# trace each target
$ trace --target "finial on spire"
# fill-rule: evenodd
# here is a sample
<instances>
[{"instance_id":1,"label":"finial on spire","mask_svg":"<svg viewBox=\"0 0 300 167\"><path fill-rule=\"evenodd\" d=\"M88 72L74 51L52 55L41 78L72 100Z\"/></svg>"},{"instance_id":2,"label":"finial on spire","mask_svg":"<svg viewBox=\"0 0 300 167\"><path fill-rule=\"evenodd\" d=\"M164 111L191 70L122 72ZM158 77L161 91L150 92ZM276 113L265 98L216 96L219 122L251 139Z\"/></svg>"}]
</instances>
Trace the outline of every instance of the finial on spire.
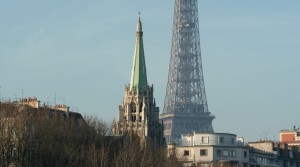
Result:
<instances>
[{"instance_id":1,"label":"finial on spire","mask_svg":"<svg viewBox=\"0 0 300 167\"><path fill-rule=\"evenodd\" d=\"M139 15L139 19L141 15L141 14L140 10L138 13Z\"/></svg>"},{"instance_id":2,"label":"finial on spire","mask_svg":"<svg viewBox=\"0 0 300 167\"><path fill-rule=\"evenodd\" d=\"M140 10L138 14L139 14L138 20L137 31L138 32L142 32L142 27L141 18L141 14Z\"/></svg>"}]
</instances>

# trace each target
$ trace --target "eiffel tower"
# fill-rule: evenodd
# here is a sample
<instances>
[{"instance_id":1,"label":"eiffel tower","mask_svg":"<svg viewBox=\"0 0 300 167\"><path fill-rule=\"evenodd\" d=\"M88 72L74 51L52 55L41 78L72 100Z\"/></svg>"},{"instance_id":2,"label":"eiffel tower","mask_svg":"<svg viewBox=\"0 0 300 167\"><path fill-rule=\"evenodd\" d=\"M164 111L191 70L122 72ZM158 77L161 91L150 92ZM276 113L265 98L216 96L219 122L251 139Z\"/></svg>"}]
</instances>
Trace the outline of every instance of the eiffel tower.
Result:
<instances>
[{"instance_id":1,"label":"eiffel tower","mask_svg":"<svg viewBox=\"0 0 300 167\"><path fill-rule=\"evenodd\" d=\"M199 132L213 132L212 121L215 117L209 112L207 102L204 83L201 57L198 14L198 5L197 0L175 0L173 20L173 24L172 43L167 86L163 112L160 116L160 120L164 121L164 134L167 143L175 142L180 138L181 134L190 134L194 131Z\"/></svg>"}]
</instances>

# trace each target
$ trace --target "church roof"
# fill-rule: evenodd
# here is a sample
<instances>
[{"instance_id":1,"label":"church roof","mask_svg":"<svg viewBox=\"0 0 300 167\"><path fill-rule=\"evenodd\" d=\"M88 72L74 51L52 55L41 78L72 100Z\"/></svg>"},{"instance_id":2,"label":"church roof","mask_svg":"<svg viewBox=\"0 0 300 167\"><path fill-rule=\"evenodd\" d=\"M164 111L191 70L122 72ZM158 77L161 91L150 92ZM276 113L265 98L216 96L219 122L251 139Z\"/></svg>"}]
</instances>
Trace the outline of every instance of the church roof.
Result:
<instances>
[{"instance_id":1,"label":"church roof","mask_svg":"<svg viewBox=\"0 0 300 167\"><path fill-rule=\"evenodd\" d=\"M136 90L140 91L144 89L144 88L148 86L147 80L146 69L145 59L143 42L143 38L142 25L141 20L139 15L136 35L136 43L134 53L134 57L132 71L130 86L130 90Z\"/></svg>"}]
</instances>

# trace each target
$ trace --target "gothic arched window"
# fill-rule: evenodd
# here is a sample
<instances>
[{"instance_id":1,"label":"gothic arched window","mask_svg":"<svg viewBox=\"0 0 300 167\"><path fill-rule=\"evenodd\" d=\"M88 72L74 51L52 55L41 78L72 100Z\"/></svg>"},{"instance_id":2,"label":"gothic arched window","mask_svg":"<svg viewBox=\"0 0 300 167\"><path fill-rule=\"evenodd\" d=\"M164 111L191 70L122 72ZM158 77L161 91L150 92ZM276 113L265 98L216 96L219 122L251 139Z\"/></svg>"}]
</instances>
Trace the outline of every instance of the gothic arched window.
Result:
<instances>
[{"instance_id":1,"label":"gothic arched window","mask_svg":"<svg viewBox=\"0 0 300 167\"><path fill-rule=\"evenodd\" d=\"M142 112L143 107L143 103L140 103L139 108L139 112Z\"/></svg>"},{"instance_id":2,"label":"gothic arched window","mask_svg":"<svg viewBox=\"0 0 300 167\"><path fill-rule=\"evenodd\" d=\"M134 104L132 101L131 106L132 113L136 113L136 107L135 102Z\"/></svg>"}]
</instances>

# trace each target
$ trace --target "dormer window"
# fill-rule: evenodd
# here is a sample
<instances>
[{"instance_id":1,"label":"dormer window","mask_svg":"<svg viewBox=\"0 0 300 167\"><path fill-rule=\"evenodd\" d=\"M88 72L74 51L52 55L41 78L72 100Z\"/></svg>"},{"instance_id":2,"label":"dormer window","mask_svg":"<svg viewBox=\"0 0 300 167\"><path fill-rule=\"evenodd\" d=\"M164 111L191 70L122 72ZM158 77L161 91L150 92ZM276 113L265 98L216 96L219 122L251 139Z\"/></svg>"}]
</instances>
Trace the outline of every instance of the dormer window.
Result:
<instances>
[{"instance_id":1,"label":"dormer window","mask_svg":"<svg viewBox=\"0 0 300 167\"><path fill-rule=\"evenodd\" d=\"M219 144L223 144L224 142L224 137L219 137Z\"/></svg>"},{"instance_id":2,"label":"dormer window","mask_svg":"<svg viewBox=\"0 0 300 167\"><path fill-rule=\"evenodd\" d=\"M209 142L209 137L207 136L202 136L201 139L201 143L204 144L208 144Z\"/></svg>"}]
</instances>

